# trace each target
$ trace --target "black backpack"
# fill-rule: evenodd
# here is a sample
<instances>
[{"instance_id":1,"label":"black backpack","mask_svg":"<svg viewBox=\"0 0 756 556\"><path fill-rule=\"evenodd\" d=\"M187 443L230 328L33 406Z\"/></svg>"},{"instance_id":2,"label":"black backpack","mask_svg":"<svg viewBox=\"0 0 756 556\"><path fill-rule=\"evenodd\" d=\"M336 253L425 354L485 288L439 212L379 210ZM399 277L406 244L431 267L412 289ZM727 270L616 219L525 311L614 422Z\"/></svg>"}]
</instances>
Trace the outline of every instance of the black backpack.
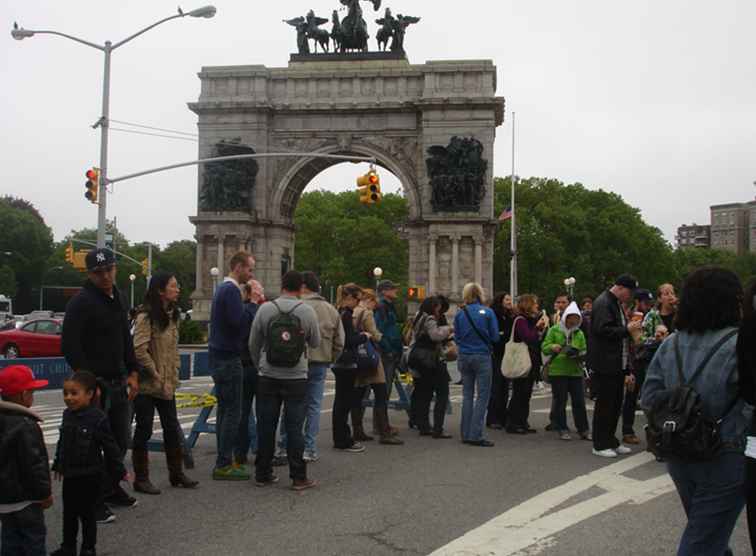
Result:
<instances>
[{"instance_id":1,"label":"black backpack","mask_svg":"<svg viewBox=\"0 0 756 556\"><path fill-rule=\"evenodd\" d=\"M265 348L267 361L273 366L291 368L298 364L305 350L306 337L299 318L292 313L303 303L298 303L287 312L282 311L276 301L271 301L279 313L268 322Z\"/></svg>"},{"instance_id":2,"label":"black backpack","mask_svg":"<svg viewBox=\"0 0 756 556\"><path fill-rule=\"evenodd\" d=\"M722 446L720 431L721 422L737 403L738 396L719 419L713 418L706 409L702 399L692 385L719 349L738 332L734 329L718 341L706 356L688 381L686 382L682 371L683 363L677 335L672 338L675 352L679 385L673 388L660 392L652 406L646 413L648 423L645 428L649 452L661 459L671 456L690 461L704 461L712 459L717 456Z\"/></svg>"}]
</instances>

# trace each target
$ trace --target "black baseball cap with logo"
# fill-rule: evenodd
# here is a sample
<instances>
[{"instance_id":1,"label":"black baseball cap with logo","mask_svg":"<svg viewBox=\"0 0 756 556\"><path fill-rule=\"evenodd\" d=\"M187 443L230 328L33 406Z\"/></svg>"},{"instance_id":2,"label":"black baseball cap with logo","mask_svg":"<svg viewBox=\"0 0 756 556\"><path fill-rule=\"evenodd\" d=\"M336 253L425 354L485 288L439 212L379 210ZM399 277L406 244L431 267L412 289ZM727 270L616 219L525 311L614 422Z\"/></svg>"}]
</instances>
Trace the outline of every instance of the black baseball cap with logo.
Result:
<instances>
[{"instance_id":1,"label":"black baseball cap with logo","mask_svg":"<svg viewBox=\"0 0 756 556\"><path fill-rule=\"evenodd\" d=\"M102 270L106 270L116 264L116 260L113 252L109 249L100 248L100 249L93 250L87 253L85 260L88 273L89 272L94 272Z\"/></svg>"},{"instance_id":2,"label":"black baseball cap with logo","mask_svg":"<svg viewBox=\"0 0 756 556\"><path fill-rule=\"evenodd\" d=\"M634 298L639 301L643 301L652 302L655 300L653 293L647 289L639 288L634 291Z\"/></svg>"}]
</instances>

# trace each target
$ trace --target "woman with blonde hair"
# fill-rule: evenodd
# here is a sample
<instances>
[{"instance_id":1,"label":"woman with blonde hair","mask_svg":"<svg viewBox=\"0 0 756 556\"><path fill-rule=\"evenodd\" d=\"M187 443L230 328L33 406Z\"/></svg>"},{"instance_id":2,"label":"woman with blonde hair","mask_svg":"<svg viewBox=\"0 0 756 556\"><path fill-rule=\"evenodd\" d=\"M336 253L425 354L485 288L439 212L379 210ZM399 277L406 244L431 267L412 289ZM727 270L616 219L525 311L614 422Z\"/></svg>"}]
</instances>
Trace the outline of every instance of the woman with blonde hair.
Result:
<instances>
[{"instance_id":1,"label":"woman with blonde hair","mask_svg":"<svg viewBox=\"0 0 756 556\"><path fill-rule=\"evenodd\" d=\"M512 380L512 397L509 403L506 431L512 434L525 434L537 432L529 424L530 403L534 384L542 366L541 340L549 322L548 316L540 311L538 296L530 294L524 294L519 297L517 308L517 315L514 325L514 342L526 342L532 364L530 372L523 377Z\"/></svg>"},{"instance_id":2,"label":"woman with blonde hair","mask_svg":"<svg viewBox=\"0 0 756 556\"><path fill-rule=\"evenodd\" d=\"M492 376L492 346L498 340L499 332L496 317L491 309L483 305L485 295L482 287L476 283L468 283L463 290L463 305L454 320L455 339L459 350L458 366L463 382L463 403L461 421L461 434L463 443L483 447L492 447L493 443L483 437L485 416L490 396ZM477 388L477 398L474 397Z\"/></svg>"},{"instance_id":3,"label":"woman with blonde hair","mask_svg":"<svg viewBox=\"0 0 756 556\"><path fill-rule=\"evenodd\" d=\"M399 445L404 443L393 434L388 422L388 393L384 368L379 357L377 369L368 374L357 374L355 385L357 392L355 398L360 401L351 409L352 428L354 440L361 442L372 441L373 437L366 434L363 425L363 418L365 410L362 402L365 398L369 388L373 389L374 397L373 418L374 428L380 436L380 444ZM358 333L367 332L376 344L381 341L382 335L376 326L373 313L377 305L377 298L374 291L366 288L362 293L361 301L353 313L354 325Z\"/></svg>"},{"instance_id":4,"label":"woman with blonde hair","mask_svg":"<svg viewBox=\"0 0 756 556\"><path fill-rule=\"evenodd\" d=\"M353 283L349 283L338 287L336 305L340 314L345 334L345 343L343 352L332 368L335 378L335 396L332 414L332 423L334 448L348 453L359 453L365 450L364 446L356 442L349 427L348 420L351 409L362 402L355 384L357 375L356 350L358 346L368 341L371 336L366 332L359 333L354 327L354 310L360 302L363 291L361 287Z\"/></svg>"}]
</instances>

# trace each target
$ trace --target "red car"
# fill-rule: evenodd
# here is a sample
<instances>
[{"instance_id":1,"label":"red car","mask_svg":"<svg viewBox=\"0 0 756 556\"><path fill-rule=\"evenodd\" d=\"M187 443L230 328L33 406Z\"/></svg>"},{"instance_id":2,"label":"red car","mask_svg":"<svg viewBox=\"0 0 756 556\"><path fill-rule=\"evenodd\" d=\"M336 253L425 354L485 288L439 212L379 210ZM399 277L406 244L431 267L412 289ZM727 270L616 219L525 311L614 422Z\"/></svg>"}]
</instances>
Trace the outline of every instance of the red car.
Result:
<instances>
[{"instance_id":1,"label":"red car","mask_svg":"<svg viewBox=\"0 0 756 556\"><path fill-rule=\"evenodd\" d=\"M58 357L62 355L61 342L62 322L54 319L40 319L26 323L18 329L0 331L0 353L9 359L21 357Z\"/></svg>"}]
</instances>

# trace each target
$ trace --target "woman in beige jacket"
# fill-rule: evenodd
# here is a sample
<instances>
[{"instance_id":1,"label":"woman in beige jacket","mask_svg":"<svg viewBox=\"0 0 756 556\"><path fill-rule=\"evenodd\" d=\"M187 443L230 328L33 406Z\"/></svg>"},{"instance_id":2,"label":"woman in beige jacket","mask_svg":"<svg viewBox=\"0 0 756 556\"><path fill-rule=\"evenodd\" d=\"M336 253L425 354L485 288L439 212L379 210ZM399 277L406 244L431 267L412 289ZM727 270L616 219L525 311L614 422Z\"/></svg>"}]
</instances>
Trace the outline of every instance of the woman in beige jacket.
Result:
<instances>
[{"instance_id":1,"label":"woman in beige jacket","mask_svg":"<svg viewBox=\"0 0 756 556\"><path fill-rule=\"evenodd\" d=\"M165 451L171 485L175 487L194 488L198 483L183 473L182 434L177 415L175 392L179 385L178 372L180 361L178 350L178 330L179 312L176 304L180 291L175 275L165 272L158 272L152 276L145 300L137 315L134 332L134 346L137 359L141 367L139 393L134 401L136 425L133 439L132 456L135 478L133 485L135 491L153 495L160 494L160 490L150 482L147 444L153 432L154 412L158 411L163 432Z\"/></svg>"},{"instance_id":2,"label":"woman in beige jacket","mask_svg":"<svg viewBox=\"0 0 756 556\"><path fill-rule=\"evenodd\" d=\"M378 432L381 444L396 445L404 444L401 440L397 438L394 430L390 427L388 419L388 392L385 374L382 363L379 358L378 367L370 374L358 374L354 385L360 391L359 400L364 399L368 388L372 387L374 398L373 416L374 420L374 430ZM376 346L383 336L376 327L373 312L377 304L377 299L373 290L364 289L360 303L354 310L353 320L355 328L358 332L367 332ZM366 435L363 424L364 408L361 404L351 410L351 416L354 440L361 442L374 440L372 436Z\"/></svg>"}]
</instances>

